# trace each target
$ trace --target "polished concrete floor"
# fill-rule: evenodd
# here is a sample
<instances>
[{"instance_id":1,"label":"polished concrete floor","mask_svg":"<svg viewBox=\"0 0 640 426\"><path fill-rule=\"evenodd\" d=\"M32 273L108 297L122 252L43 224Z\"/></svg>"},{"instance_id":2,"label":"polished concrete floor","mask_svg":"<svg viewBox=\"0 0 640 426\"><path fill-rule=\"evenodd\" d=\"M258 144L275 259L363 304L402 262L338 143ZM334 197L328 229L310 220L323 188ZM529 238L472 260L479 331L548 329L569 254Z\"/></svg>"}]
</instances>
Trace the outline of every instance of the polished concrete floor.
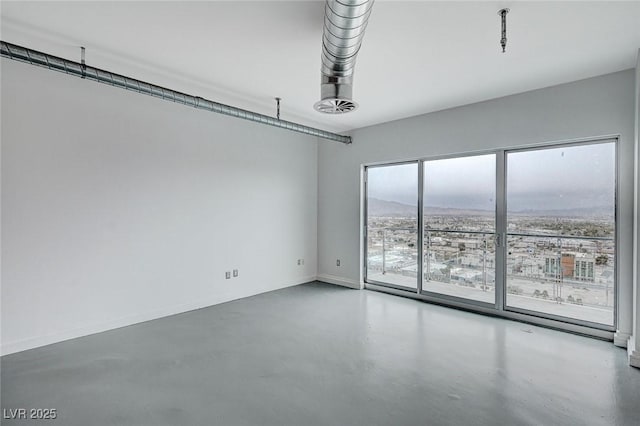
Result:
<instances>
[{"instance_id":1,"label":"polished concrete floor","mask_svg":"<svg viewBox=\"0 0 640 426\"><path fill-rule=\"evenodd\" d=\"M2 406L5 410L20 408L57 408L57 420L3 420L2 425L127 425L179 426L200 425L292 425L299 426L322 425L457 425L640 425L640 370L627 366L626 352L606 342L523 324L459 311L371 291L357 291L319 283L312 283L2 357Z\"/></svg>"}]
</instances>

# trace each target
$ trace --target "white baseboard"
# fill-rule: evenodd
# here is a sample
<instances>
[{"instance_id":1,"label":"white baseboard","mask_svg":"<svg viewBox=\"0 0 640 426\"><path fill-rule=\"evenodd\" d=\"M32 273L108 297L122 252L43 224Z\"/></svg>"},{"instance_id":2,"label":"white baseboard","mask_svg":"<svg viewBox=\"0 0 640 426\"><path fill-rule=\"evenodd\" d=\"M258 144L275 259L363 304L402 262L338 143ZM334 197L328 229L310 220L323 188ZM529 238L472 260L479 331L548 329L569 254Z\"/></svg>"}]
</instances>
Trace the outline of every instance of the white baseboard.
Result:
<instances>
[{"instance_id":1,"label":"white baseboard","mask_svg":"<svg viewBox=\"0 0 640 426\"><path fill-rule=\"evenodd\" d=\"M635 336L631 336L628 341L627 352L628 352L629 362L630 365L637 368L640 368L640 350L636 347L636 343L634 337Z\"/></svg>"},{"instance_id":2,"label":"white baseboard","mask_svg":"<svg viewBox=\"0 0 640 426\"><path fill-rule=\"evenodd\" d=\"M316 280L328 283L346 287L359 290L364 287L357 281L333 275L325 274L319 274Z\"/></svg>"},{"instance_id":3,"label":"white baseboard","mask_svg":"<svg viewBox=\"0 0 640 426\"><path fill-rule=\"evenodd\" d=\"M227 298L218 296L163 308L137 314L126 316L103 322L93 324L71 329L56 333L3 343L0 349L0 353L2 356L52 344L72 339L86 336L144 322L178 314L252 296L266 292L314 281L316 280L316 276L309 276L300 278L289 284L272 288L258 293Z\"/></svg>"},{"instance_id":4,"label":"white baseboard","mask_svg":"<svg viewBox=\"0 0 640 426\"><path fill-rule=\"evenodd\" d=\"M626 348L630 337L631 337L631 333L618 331L614 334L614 339L613 341L614 345L619 347Z\"/></svg>"}]
</instances>

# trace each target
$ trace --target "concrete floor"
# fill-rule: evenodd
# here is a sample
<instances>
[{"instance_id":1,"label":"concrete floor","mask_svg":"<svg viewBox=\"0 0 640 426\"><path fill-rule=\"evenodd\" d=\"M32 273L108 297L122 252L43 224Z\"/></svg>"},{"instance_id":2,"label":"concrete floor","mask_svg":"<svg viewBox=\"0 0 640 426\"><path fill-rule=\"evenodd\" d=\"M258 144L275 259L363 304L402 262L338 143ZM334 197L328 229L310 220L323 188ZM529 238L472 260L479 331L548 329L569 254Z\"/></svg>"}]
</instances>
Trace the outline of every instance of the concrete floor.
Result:
<instances>
[{"instance_id":1,"label":"concrete floor","mask_svg":"<svg viewBox=\"0 0 640 426\"><path fill-rule=\"evenodd\" d=\"M57 420L3 420L2 425L150 425L157 426L220 425L229 426L252 425L370 425L640 425L640 370L627 366L626 352L606 342L433 305L371 291L357 291L319 283L312 283L2 357L2 408L57 408Z\"/></svg>"}]
</instances>

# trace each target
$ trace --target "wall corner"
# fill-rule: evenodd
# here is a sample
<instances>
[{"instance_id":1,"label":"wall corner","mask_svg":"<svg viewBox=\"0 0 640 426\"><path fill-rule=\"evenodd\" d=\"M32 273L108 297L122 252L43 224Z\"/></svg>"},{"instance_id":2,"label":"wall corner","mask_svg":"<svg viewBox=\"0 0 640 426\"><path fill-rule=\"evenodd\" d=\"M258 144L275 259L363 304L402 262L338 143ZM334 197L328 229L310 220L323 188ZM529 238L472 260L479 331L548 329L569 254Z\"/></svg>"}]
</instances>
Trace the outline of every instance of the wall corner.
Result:
<instances>
[{"instance_id":1,"label":"wall corner","mask_svg":"<svg viewBox=\"0 0 640 426\"><path fill-rule=\"evenodd\" d=\"M634 223L633 240L633 305L633 331L631 336L628 341L627 348L629 356L629 364L640 369L640 49L638 49L635 73L635 129L634 152L634 206L633 219Z\"/></svg>"},{"instance_id":2,"label":"wall corner","mask_svg":"<svg viewBox=\"0 0 640 426\"><path fill-rule=\"evenodd\" d=\"M628 343L631 337L631 333L620 331L616 331L614 335L614 339L613 341L614 345L622 348L626 348L628 347Z\"/></svg>"}]
</instances>

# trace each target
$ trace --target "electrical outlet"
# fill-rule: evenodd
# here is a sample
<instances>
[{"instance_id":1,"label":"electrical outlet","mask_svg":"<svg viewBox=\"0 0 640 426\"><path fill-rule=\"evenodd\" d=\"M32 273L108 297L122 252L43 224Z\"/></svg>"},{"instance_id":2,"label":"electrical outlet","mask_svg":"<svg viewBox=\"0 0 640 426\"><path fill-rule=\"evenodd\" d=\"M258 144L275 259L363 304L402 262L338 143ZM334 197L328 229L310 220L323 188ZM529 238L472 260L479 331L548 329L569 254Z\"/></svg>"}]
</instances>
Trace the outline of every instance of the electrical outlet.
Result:
<instances>
[{"instance_id":1,"label":"electrical outlet","mask_svg":"<svg viewBox=\"0 0 640 426\"><path fill-rule=\"evenodd\" d=\"M238 277L238 271L239 270L235 269L233 271L233 277Z\"/></svg>"},{"instance_id":2,"label":"electrical outlet","mask_svg":"<svg viewBox=\"0 0 640 426\"><path fill-rule=\"evenodd\" d=\"M336 264L336 266L340 267L341 266L341 262L340 259L337 259Z\"/></svg>"},{"instance_id":3,"label":"electrical outlet","mask_svg":"<svg viewBox=\"0 0 640 426\"><path fill-rule=\"evenodd\" d=\"M299 259L297 260L297 264L299 267L302 263L301 264L301 259Z\"/></svg>"},{"instance_id":4,"label":"electrical outlet","mask_svg":"<svg viewBox=\"0 0 640 426\"><path fill-rule=\"evenodd\" d=\"M231 272L227 272L229 271L225 272L225 279L230 279L231 277Z\"/></svg>"}]
</instances>

